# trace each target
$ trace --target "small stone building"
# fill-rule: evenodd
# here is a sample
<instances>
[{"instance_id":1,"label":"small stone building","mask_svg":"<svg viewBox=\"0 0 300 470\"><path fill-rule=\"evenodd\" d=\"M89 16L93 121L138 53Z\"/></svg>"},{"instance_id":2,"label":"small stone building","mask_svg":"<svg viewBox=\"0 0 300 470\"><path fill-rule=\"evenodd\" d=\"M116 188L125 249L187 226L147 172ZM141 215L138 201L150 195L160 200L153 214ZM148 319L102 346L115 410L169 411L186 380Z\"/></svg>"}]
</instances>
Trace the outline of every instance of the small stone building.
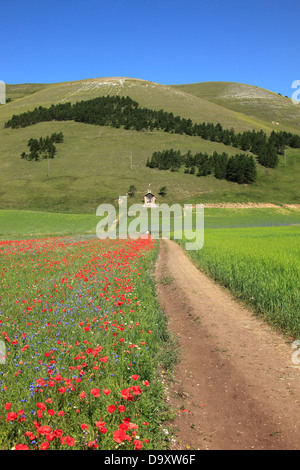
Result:
<instances>
[{"instance_id":1,"label":"small stone building","mask_svg":"<svg viewBox=\"0 0 300 470\"><path fill-rule=\"evenodd\" d=\"M156 202L156 198L155 195L151 192L150 185L149 185L147 193L144 196L144 207L156 207L155 200Z\"/></svg>"}]
</instances>

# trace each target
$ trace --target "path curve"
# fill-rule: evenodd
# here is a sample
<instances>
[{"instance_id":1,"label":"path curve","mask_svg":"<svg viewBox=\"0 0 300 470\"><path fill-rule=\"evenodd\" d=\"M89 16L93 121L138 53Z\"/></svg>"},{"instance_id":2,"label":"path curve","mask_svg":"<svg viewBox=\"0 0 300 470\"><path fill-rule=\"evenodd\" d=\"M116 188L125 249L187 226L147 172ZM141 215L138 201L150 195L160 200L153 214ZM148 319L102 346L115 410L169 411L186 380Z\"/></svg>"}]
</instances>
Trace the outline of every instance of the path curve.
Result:
<instances>
[{"instance_id":1,"label":"path curve","mask_svg":"<svg viewBox=\"0 0 300 470\"><path fill-rule=\"evenodd\" d=\"M174 382L169 385L167 389L169 403L176 412L177 417L171 424L177 436L172 442L172 449L211 450L298 450L300 445L300 366L294 365L292 359L292 341L283 337L269 327L244 306L239 304L228 292L198 270L181 247L175 242L168 240L160 240L160 252L156 267L157 290L160 303L168 319L170 331L178 337L180 357L176 369Z\"/></svg>"}]
</instances>

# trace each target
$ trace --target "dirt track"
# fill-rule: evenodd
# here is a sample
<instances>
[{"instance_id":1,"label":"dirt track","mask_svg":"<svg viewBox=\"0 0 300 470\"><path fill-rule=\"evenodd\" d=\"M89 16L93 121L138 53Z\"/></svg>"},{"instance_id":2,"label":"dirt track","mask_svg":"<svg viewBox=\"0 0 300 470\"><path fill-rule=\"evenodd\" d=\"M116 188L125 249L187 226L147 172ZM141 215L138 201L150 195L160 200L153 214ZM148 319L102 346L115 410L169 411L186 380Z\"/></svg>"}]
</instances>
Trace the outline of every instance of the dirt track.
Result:
<instances>
[{"instance_id":1,"label":"dirt track","mask_svg":"<svg viewBox=\"0 0 300 470\"><path fill-rule=\"evenodd\" d=\"M169 330L178 336L180 348L180 358L176 368L175 381L168 389L169 401L178 415L173 425L177 436L172 445L172 449L243 450L249 449L260 450L298 450L300 446L300 366L295 366L292 361L292 340L287 339L275 332L232 298L228 292L200 272L189 259L183 249L170 240L160 240L161 248L156 267L156 275L159 299L169 321Z\"/></svg>"}]
</instances>

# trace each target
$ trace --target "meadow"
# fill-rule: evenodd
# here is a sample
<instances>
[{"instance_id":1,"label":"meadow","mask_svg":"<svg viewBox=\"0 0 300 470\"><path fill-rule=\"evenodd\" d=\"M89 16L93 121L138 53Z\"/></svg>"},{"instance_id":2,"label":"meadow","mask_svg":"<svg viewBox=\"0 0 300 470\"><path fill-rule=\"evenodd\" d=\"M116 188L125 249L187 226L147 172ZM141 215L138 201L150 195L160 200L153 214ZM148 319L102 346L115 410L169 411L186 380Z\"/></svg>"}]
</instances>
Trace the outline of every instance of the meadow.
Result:
<instances>
[{"instance_id":1,"label":"meadow","mask_svg":"<svg viewBox=\"0 0 300 470\"><path fill-rule=\"evenodd\" d=\"M163 400L164 392L160 372L168 355L165 348L169 339L164 317L157 302L151 270L157 255L157 244L151 240L99 241L94 238L64 237L0 242L1 269L0 280L0 337L6 348L6 362L0 365L0 449L36 450L73 449L118 449L131 450L164 448L168 445L163 423L169 413Z\"/></svg>"},{"instance_id":2,"label":"meadow","mask_svg":"<svg viewBox=\"0 0 300 470\"><path fill-rule=\"evenodd\" d=\"M300 227L291 225L283 226L228 228L206 228L203 249L196 251L188 251L187 253L197 267L233 293L235 297L246 304L271 325L294 338L300 338L300 294L299 290L300 278ZM184 247L185 240L178 240Z\"/></svg>"},{"instance_id":3,"label":"meadow","mask_svg":"<svg viewBox=\"0 0 300 470\"><path fill-rule=\"evenodd\" d=\"M96 215L88 214L73 214L53 213L36 211L4 210L0 212L0 239L35 238L49 236L47 235L56 236L75 234L84 234L95 233L95 229L97 222Z\"/></svg>"}]
</instances>

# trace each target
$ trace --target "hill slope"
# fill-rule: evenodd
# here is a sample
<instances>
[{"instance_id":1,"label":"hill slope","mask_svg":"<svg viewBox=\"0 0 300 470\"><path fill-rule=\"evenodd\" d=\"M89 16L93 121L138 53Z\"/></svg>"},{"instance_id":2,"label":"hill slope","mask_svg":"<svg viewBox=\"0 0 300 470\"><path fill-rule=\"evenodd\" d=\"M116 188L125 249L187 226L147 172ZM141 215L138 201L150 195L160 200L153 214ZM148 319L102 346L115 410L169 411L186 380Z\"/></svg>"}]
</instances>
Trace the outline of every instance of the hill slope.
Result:
<instances>
[{"instance_id":1,"label":"hill slope","mask_svg":"<svg viewBox=\"0 0 300 470\"><path fill-rule=\"evenodd\" d=\"M291 99L274 92L250 85L230 82L206 82L184 85L175 85L174 89L183 91L233 111L244 114L255 119L263 120L267 124L271 124L278 129L288 128L300 131L300 105L296 106L293 104Z\"/></svg>"},{"instance_id":2,"label":"hill slope","mask_svg":"<svg viewBox=\"0 0 300 470\"><path fill-rule=\"evenodd\" d=\"M47 122L20 129L4 129L4 123L13 115L42 106L48 106L61 102L75 102L105 95L129 96L142 106L157 110L162 109L198 122L220 122L224 128L234 128L238 131L253 129L269 132L273 129L278 130L278 126L265 118L252 117L212 102L213 95L197 96L178 88L126 77L112 77L45 85L8 85L8 95L13 101L0 107L0 208L12 208L69 212L94 212L101 202L112 202L127 192L130 185L134 184L137 189L136 196L131 202L140 202L149 184L156 195L161 186L167 186L167 194L163 202L256 202L291 203L299 202L298 185L300 166L299 150L288 149L286 162L282 157L278 170L272 170L258 166L258 181L249 187L214 179L214 176L202 177L176 172L153 170L144 165L154 151L172 148L185 152L190 149L194 153L200 151L210 153L214 150L234 155L239 150L219 143L206 141L200 138L157 131L138 132L71 122ZM20 159L21 153L27 150L27 143L30 138L37 138L63 131L65 143L57 145L58 155L51 161L31 162Z\"/></svg>"},{"instance_id":3,"label":"hill slope","mask_svg":"<svg viewBox=\"0 0 300 470\"><path fill-rule=\"evenodd\" d=\"M162 109L184 117L189 118L196 122L208 122L219 123L228 128L233 127L238 130L245 130L251 128L268 130L274 128L272 124L264 122L258 119L253 119L240 113L227 109L200 97L173 87L143 80L123 77L109 77L54 84L46 86L37 85L35 92L33 85L24 86L24 98L18 99L8 104L6 111L13 114L20 113L38 106L47 106L61 102L74 102L93 98L105 95L112 95L129 96L142 106L157 110ZM8 97L18 90L10 86ZM16 86L20 91L20 86ZM33 93L29 94L31 89Z\"/></svg>"}]
</instances>

